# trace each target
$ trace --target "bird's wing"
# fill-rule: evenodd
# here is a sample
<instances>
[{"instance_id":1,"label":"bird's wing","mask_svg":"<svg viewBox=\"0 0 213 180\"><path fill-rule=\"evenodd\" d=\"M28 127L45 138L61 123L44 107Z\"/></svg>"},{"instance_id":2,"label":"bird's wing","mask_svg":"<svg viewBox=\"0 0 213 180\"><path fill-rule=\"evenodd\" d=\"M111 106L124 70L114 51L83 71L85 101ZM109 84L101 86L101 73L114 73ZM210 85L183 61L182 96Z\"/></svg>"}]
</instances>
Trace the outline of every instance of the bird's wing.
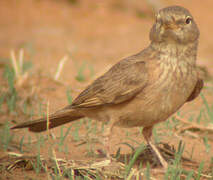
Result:
<instances>
[{"instance_id":1,"label":"bird's wing","mask_svg":"<svg viewBox=\"0 0 213 180\"><path fill-rule=\"evenodd\" d=\"M187 102L190 101L194 100L200 93L204 85L204 83L202 79L198 78L197 82L193 91L189 97L188 96Z\"/></svg>"},{"instance_id":2,"label":"bird's wing","mask_svg":"<svg viewBox=\"0 0 213 180\"><path fill-rule=\"evenodd\" d=\"M100 77L96 80L90 85L76 98L71 106L73 108L87 108L99 106L107 104L117 104L129 100L138 94L145 86L147 82L148 77L147 79L146 63L142 60L136 56L133 56L128 58L121 61L115 65L108 71L104 75Z\"/></svg>"}]
</instances>

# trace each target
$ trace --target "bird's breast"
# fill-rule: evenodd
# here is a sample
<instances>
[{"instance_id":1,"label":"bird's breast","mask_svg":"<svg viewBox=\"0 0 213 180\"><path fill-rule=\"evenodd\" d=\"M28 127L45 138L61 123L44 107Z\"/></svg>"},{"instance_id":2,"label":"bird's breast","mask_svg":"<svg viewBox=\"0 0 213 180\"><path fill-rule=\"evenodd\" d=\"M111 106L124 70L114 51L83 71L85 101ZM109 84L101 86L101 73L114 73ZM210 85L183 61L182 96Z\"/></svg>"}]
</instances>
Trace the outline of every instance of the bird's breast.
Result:
<instances>
[{"instance_id":1,"label":"bird's breast","mask_svg":"<svg viewBox=\"0 0 213 180\"><path fill-rule=\"evenodd\" d=\"M197 80L197 73L194 66L190 65L185 61L180 61L176 62L169 60L171 61L165 61L158 64L159 67L156 73L155 77L149 78L153 80L149 84L145 90L145 101L145 106L148 106L150 108L155 108L159 109L156 114L156 118L161 117L160 119L169 118L165 116L169 116L175 112L185 103L187 99L191 94L196 84Z\"/></svg>"}]
</instances>

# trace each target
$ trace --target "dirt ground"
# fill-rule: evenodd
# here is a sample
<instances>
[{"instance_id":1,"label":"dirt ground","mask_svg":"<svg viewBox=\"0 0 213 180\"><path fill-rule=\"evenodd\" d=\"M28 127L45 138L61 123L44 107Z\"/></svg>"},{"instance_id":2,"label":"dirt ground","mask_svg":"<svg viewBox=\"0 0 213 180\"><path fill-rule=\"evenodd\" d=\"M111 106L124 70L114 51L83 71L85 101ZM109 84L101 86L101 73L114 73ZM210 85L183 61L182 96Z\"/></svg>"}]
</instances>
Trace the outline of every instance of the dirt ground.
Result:
<instances>
[{"instance_id":1,"label":"dirt ground","mask_svg":"<svg viewBox=\"0 0 213 180\"><path fill-rule=\"evenodd\" d=\"M68 89L73 99L90 82L122 58L138 52L149 44L149 32L154 20L153 10L151 5L146 1L110 0L106 1L102 0L75 0L47 0L43 1L39 0L0 0L0 76L3 76L3 65L9 63L11 50L15 50L17 56L20 49L23 48L24 52L25 61L32 62L33 66L30 70L27 78L24 83L18 90L22 97L29 97L33 96L33 106L38 113L38 101L45 105L49 102L50 113L58 110L68 104L67 95ZM184 0L180 1L176 0L158 0L162 7L169 5L180 5L186 7L193 15L200 29L200 41L197 61L199 65L205 67L205 72L208 71L208 76L203 93L210 107L212 107L213 93L213 85L209 79L213 74L213 35L212 37L213 27L212 21L213 13L212 9L213 5L213 0ZM166 127L168 123L157 124L155 138L176 148L181 139L185 144L184 155L188 157L193 149L193 155L192 160L198 164L203 161L205 162L204 168L212 167L213 152L212 148L213 144L212 132L201 128L199 131L183 131L186 133L181 133L181 128L186 128L192 124L186 124L176 129L174 126L171 131ZM92 121L91 124L95 128L97 124L97 130L88 135L89 124L85 125L83 120L78 123L74 122L65 126L66 129L71 126L71 130L65 141L65 150L60 151L57 146L55 149L57 158L72 160L93 160L97 158L89 154L102 146L98 139L101 134L101 124ZM130 153L131 149L125 144L127 142L135 147L144 140L139 132L139 128L125 129L115 128L111 143L111 151L114 155L120 146L121 154ZM33 170L28 171L18 168L9 173L4 172L0 175L0 179L48 179L47 174L43 173L36 174ZM187 121L190 116L198 117L200 113L205 107L202 98L198 97L196 100L185 105L181 109L181 113ZM26 121L29 117L19 111L11 114L5 113L0 113L0 123L3 124L8 120L11 126L16 123ZM32 142L36 142L40 135L31 133L26 130L16 130L11 132L14 135L13 144L19 144L24 134L24 144L27 143L30 136ZM53 81L59 62L64 56L68 57L58 81ZM48 159L50 155L49 150L53 142L49 140L41 147L40 152L44 159ZM28 147L24 147L24 154L29 155L36 155L37 151L36 144L32 148ZM0 161L6 156L8 152L15 152L20 153L15 146L11 146L8 151L1 150ZM60 136L61 128L57 128L52 131L56 138ZM81 76L81 69L83 73L83 80L77 80L78 75ZM207 126L212 128L212 121ZM197 169L194 167L186 167L189 169ZM160 179L157 175L153 175L156 179ZM78 136L74 133L78 130ZM205 141L206 136L209 142ZM206 125L204 121L200 123Z\"/></svg>"}]
</instances>

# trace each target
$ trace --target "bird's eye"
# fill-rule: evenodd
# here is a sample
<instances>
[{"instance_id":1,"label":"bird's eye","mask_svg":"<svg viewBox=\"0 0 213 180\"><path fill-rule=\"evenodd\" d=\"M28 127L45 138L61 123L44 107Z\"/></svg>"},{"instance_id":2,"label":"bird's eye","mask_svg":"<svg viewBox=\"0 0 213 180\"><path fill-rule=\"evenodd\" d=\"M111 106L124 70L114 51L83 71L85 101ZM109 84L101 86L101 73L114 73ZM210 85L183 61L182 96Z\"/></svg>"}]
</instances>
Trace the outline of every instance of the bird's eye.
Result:
<instances>
[{"instance_id":1,"label":"bird's eye","mask_svg":"<svg viewBox=\"0 0 213 180\"><path fill-rule=\"evenodd\" d=\"M186 24L190 24L192 20L192 18L191 17L187 17L185 21Z\"/></svg>"}]
</instances>

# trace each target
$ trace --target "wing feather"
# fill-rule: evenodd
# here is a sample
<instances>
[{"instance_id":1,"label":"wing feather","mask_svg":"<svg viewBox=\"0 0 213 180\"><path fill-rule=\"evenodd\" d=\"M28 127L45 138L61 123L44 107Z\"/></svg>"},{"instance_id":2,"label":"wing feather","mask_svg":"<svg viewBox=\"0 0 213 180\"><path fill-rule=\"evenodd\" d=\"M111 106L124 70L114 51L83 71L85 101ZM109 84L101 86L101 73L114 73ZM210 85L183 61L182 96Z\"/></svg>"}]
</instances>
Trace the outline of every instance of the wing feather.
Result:
<instances>
[{"instance_id":1,"label":"wing feather","mask_svg":"<svg viewBox=\"0 0 213 180\"><path fill-rule=\"evenodd\" d=\"M139 58L136 55L129 58L125 59L121 61L115 65L108 71L102 76L97 79L90 85L76 98L71 106L74 108L87 108L99 106L107 104L116 104L121 103L128 100L132 98L144 88L147 82L147 76L146 65L144 61Z\"/></svg>"}]
</instances>

